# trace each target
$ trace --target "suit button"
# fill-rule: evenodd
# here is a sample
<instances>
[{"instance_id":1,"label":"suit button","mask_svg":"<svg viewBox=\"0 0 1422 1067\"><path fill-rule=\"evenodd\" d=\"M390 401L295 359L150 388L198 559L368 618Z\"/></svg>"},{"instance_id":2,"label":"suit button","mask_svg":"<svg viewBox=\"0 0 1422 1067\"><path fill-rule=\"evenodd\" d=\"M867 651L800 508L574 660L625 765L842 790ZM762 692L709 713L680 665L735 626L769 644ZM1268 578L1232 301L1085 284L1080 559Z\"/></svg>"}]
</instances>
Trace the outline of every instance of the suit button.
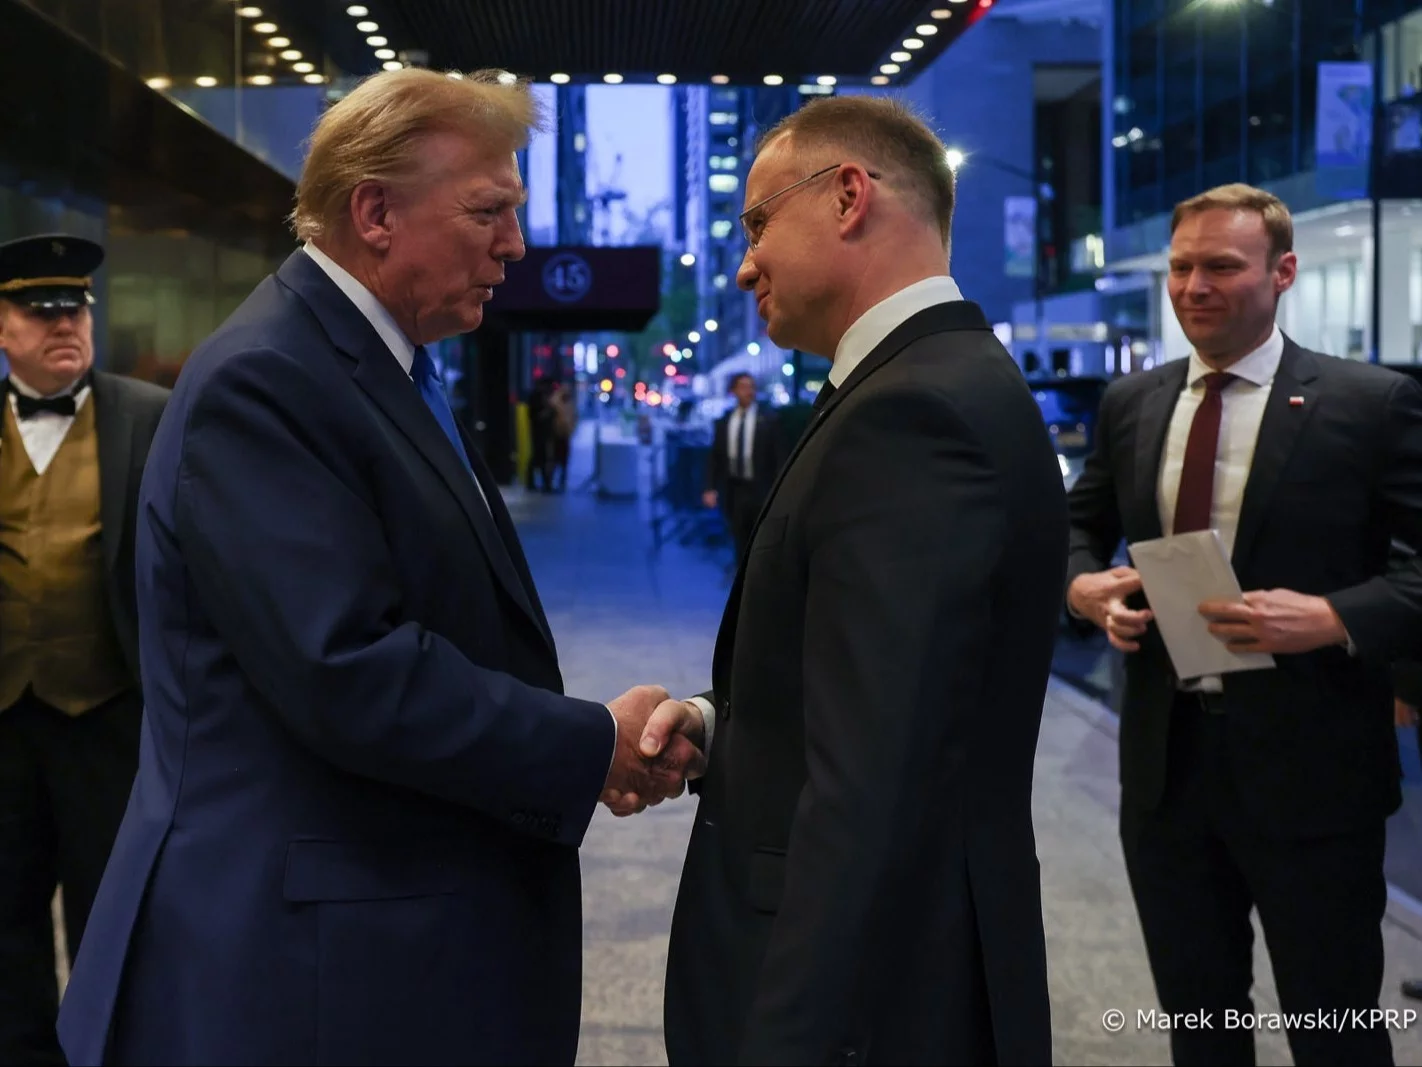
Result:
<instances>
[{"instance_id":1,"label":"suit button","mask_svg":"<svg viewBox=\"0 0 1422 1067\"><path fill-rule=\"evenodd\" d=\"M522 826L528 819L528 814L522 811L517 811L512 814L512 822L516 825Z\"/></svg>"},{"instance_id":2,"label":"suit button","mask_svg":"<svg viewBox=\"0 0 1422 1067\"><path fill-rule=\"evenodd\" d=\"M840 1050L840 1063L846 1067L853 1067L857 1062L857 1050L851 1047L845 1047Z\"/></svg>"},{"instance_id":3,"label":"suit button","mask_svg":"<svg viewBox=\"0 0 1422 1067\"><path fill-rule=\"evenodd\" d=\"M732 708L731 703L728 699L724 704L722 718L725 720L730 720Z\"/></svg>"}]
</instances>

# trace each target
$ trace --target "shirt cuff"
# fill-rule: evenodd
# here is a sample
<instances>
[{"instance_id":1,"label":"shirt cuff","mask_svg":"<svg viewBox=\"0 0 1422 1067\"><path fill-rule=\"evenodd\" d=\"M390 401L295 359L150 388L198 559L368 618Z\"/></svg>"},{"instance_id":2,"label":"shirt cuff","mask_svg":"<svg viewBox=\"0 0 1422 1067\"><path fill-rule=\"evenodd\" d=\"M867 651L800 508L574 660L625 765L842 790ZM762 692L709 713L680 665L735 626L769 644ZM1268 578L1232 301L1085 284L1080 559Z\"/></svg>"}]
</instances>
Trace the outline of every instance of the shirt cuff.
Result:
<instances>
[{"instance_id":1,"label":"shirt cuff","mask_svg":"<svg viewBox=\"0 0 1422 1067\"><path fill-rule=\"evenodd\" d=\"M704 740L703 755L709 756L713 740L716 717L715 710L710 703L703 697L696 696L689 698L688 702L694 705L700 711L703 720Z\"/></svg>"},{"instance_id":2,"label":"shirt cuff","mask_svg":"<svg viewBox=\"0 0 1422 1067\"><path fill-rule=\"evenodd\" d=\"M616 758L617 750L617 742L620 729L620 725L614 712L604 704L612 720L614 732L613 736L612 749L609 761L608 770L605 779L610 778Z\"/></svg>"}]
</instances>

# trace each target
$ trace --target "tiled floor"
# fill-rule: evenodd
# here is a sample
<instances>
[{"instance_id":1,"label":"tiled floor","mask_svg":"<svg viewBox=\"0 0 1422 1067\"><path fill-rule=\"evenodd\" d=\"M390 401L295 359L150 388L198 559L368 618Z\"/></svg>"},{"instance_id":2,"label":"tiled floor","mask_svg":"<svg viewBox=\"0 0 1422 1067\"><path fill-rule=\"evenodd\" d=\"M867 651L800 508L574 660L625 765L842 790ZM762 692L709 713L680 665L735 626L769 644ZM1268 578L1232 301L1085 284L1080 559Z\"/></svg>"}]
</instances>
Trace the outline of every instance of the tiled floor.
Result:
<instances>
[{"instance_id":1,"label":"tiled floor","mask_svg":"<svg viewBox=\"0 0 1422 1067\"><path fill-rule=\"evenodd\" d=\"M1155 1007L1152 984L1122 864L1115 823L1117 801L1115 719L1104 708L1063 683L1054 683L1044 713L1034 797L1043 881L1057 1063L1084 1064L1169 1063L1167 1035L1135 1029L1134 1012ZM605 699L638 682L660 682L680 696L705 687L715 632L728 587L725 550L668 544L655 554L645 504L601 501L589 492L552 497L514 492L509 496L556 635L570 693ZM626 821L599 813L582 848L585 889L585 995L580 1064L662 1064L661 997L667 933L695 801L683 798ZM1395 902L1384 928L1388 956L1383 1006L1408 1007L1396 991L1401 978L1422 974L1422 916ZM1393 1037L1398 1063L1422 1064L1422 1022ZM1276 1011L1272 980L1260 937L1256 1007ZM1260 1035L1260 1064L1290 1063L1282 1034ZM1121 1034L1107 1033L1100 1020L1111 1007L1133 1018Z\"/></svg>"}]
</instances>

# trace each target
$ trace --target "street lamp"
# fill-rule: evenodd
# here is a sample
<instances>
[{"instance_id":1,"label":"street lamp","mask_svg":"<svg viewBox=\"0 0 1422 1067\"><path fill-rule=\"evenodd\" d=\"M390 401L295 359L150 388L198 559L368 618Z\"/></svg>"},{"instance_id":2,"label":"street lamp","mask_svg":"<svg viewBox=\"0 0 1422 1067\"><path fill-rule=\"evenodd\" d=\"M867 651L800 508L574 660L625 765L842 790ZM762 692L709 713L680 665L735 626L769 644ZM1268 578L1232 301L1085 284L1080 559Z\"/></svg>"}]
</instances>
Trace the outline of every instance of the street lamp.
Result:
<instances>
[{"instance_id":1,"label":"street lamp","mask_svg":"<svg viewBox=\"0 0 1422 1067\"><path fill-rule=\"evenodd\" d=\"M946 162L956 178L964 166L981 165L1027 182L1031 186L1035 209L1033 260L1033 280L1036 327L1036 343L1045 358L1044 303L1044 293L1041 240L1044 191L1035 174L1009 163L981 153L966 154L960 148L948 147L945 153Z\"/></svg>"}]
</instances>

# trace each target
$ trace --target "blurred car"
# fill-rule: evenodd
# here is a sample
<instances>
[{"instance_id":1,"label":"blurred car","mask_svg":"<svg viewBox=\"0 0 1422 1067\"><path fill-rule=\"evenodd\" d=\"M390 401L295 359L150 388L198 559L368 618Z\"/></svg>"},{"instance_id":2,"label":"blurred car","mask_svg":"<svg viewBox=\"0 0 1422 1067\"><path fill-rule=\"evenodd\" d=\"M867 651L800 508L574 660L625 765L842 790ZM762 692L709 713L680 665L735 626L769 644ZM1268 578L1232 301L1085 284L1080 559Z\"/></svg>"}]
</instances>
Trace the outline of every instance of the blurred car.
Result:
<instances>
[{"instance_id":1,"label":"blurred car","mask_svg":"<svg viewBox=\"0 0 1422 1067\"><path fill-rule=\"evenodd\" d=\"M1055 378L1028 379L1054 443L1065 486L1069 490L1079 476L1094 445L1094 437L1100 401L1108 383L1106 379L1097 377Z\"/></svg>"}]
</instances>

